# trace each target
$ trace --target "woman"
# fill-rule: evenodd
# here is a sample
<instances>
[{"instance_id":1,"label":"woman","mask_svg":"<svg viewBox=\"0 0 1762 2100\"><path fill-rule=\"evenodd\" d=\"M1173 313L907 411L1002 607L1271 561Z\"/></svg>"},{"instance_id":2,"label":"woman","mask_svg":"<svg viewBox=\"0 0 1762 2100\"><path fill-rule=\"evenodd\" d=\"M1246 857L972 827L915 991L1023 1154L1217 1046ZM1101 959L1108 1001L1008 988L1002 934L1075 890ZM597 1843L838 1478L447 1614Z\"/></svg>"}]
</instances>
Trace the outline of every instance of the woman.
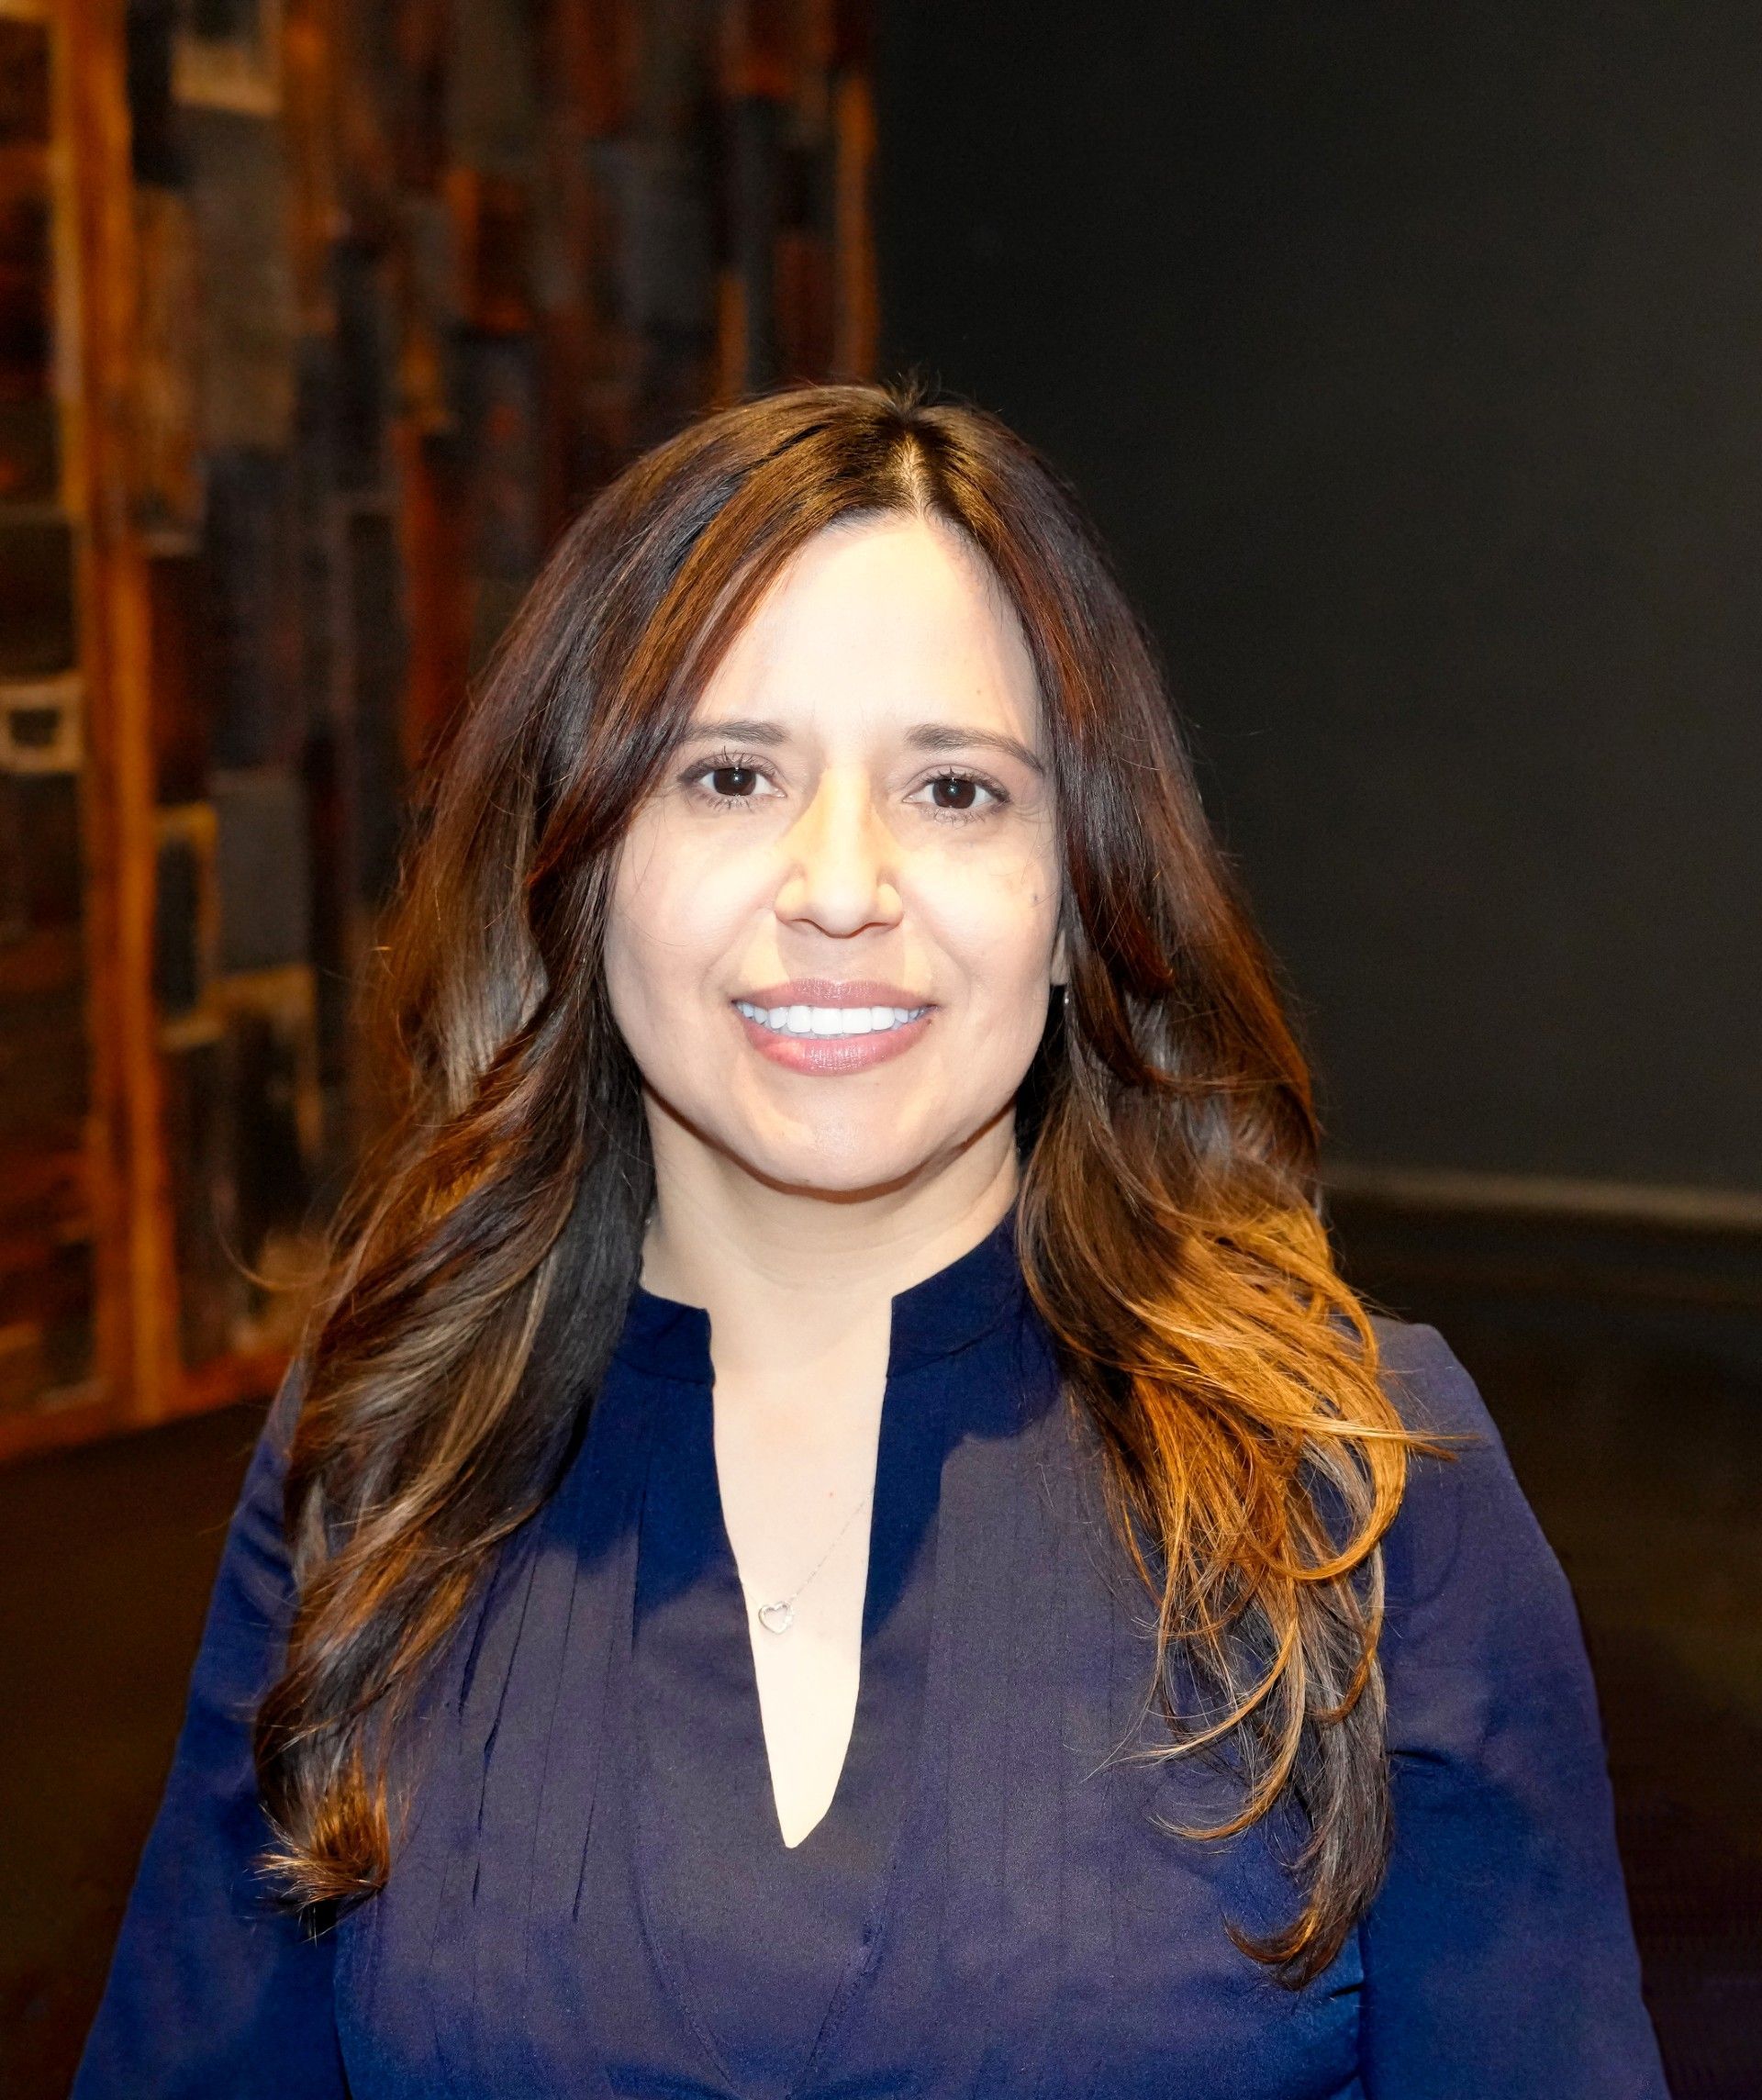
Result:
<instances>
[{"instance_id":1,"label":"woman","mask_svg":"<svg viewBox=\"0 0 1762 2100\"><path fill-rule=\"evenodd\" d=\"M76 2094L927 2094L1655 2096L1664 2092L1623 1900L1592 1687L1570 1597L1469 1380L1435 1330L1369 1314L1335 1273L1318 1212L1310 1096L1262 952L1210 835L1148 648L1068 494L1023 444L979 412L860 385L789 390L714 415L637 463L579 519L545 567L450 754L392 944L410 1089L403 1136L346 1227L323 1314L260 1443L229 1540L179 1745Z\"/></svg>"}]
</instances>

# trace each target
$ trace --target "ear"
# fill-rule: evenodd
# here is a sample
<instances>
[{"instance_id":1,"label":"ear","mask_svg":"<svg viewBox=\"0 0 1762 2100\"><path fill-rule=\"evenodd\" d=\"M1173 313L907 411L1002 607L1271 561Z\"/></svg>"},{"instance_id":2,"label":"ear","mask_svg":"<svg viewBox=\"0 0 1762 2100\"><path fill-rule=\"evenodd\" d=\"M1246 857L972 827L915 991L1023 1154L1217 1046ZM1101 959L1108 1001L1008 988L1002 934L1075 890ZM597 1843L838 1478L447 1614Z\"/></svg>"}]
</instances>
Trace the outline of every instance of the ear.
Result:
<instances>
[{"instance_id":1,"label":"ear","mask_svg":"<svg viewBox=\"0 0 1762 2100\"><path fill-rule=\"evenodd\" d=\"M1069 968L1065 932L1061 926L1056 937L1050 969L1050 981L1055 987L1068 983Z\"/></svg>"}]
</instances>

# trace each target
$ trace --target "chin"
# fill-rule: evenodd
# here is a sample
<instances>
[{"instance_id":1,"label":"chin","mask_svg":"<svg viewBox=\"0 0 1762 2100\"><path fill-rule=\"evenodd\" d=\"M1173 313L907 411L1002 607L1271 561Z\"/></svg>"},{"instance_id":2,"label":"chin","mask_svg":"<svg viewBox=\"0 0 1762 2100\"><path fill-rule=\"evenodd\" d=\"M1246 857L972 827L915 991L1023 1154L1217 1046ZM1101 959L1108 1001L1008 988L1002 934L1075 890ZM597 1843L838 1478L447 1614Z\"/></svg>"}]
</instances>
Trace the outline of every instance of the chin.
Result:
<instances>
[{"instance_id":1,"label":"chin","mask_svg":"<svg viewBox=\"0 0 1762 2100\"><path fill-rule=\"evenodd\" d=\"M799 1125L767 1135L749 1126L743 1133L723 1132L724 1149L768 1185L837 1201L894 1194L954 1163L970 1145L981 1140L1010 1105L1007 1100L1001 1110L976 1110L970 1119L950 1124L945 1101L933 1120L918 1123L905 1102L896 1111L873 1110L846 1121L831 1117L816 1129Z\"/></svg>"},{"instance_id":2,"label":"chin","mask_svg":"<svg viewBox=\"0 0 1762 2100\"><path fill-rule=\"evenodd\" d=\"M927 1164L919 1155L902 1156L895 1146L884 1151L806 1148L794 1145L771 1148L730 1148L734 1156L757 1178L775 1188L833 1200L853 1200L887 1193L909 1184Z\"/></svg>"}]
</instances>

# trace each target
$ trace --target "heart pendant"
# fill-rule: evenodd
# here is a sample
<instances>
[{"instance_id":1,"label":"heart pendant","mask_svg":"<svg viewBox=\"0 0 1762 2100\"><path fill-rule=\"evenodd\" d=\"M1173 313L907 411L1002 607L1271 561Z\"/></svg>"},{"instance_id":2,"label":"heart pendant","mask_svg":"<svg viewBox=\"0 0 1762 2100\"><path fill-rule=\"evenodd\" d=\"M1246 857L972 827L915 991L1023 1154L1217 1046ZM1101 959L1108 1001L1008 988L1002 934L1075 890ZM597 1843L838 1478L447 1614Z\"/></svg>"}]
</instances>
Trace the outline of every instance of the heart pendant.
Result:
<instances>
[{"instance_id":1,"label":"heart pendant","mask_svg":"<svg viewBox=\"0 0 1762 2100\"><path fill-rule=\"evenodd\" d=\"M756 1614L759 1621L765 1630L775 1635L786 1633L792 1625L794 1616L792 1606L786 1602L775 1602L761 1606Z\"/></svg>"}]
</instances>

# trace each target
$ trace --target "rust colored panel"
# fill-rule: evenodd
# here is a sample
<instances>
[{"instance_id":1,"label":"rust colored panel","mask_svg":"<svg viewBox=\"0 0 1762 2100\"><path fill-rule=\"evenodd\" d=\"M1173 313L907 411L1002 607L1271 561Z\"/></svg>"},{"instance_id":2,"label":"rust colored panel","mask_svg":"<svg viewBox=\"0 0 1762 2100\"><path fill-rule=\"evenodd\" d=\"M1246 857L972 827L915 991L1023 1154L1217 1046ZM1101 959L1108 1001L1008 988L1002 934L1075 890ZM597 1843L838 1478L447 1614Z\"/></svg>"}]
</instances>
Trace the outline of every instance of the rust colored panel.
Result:
<instances>
[{"instance_id":1,"label":"rust colored panel","mask_svg":"<svg viewBox=\"0 0 1762 2100\"><path fill-rule=\"evenodd\" d=\"M53 997L78 991L85 979L83 944L77 927L66 925L17 932L0 937L0 1002ZM0 1211L4 1210L10 1192L0 1190Z\"/></svg>"},{"instance_id":2,"label":"rust colored panel","mask_svg":"<svg viewBox=\"0 0 1762 2100\"><path fill-rule=\"evenodd\" d=\"M50 137L49 53L47 27L42 24L0 17L0 146L46 143Z\"/></svg>"},{"instance_id":3,"label":"rust colored panel","mask_svg":"<svg viewBox=\"0 0 1762 2100\"><path fill-rule=\"evenodd\" d=\"M0 776L0 1413L24 1409L91 1376L93 1296L84 1150L87 1066L84 944L77 925L67 922L70 902L53 876L28 867L29 855L42 847L60 860L70 826L72 781L17 781Z\"/></svg>"},{"instance_id":4,"label":"rust colored panel","mask_svg":"<svg viewBox=\"0 0 1762 2100\"><path fill-rule=\"evenodd\" d=\"M438 438L419 439L409 433L405 439L398 482L404 501L399 541L407 552L409 660L403 714L403 749L407 768L418 766L465 695L470 639L463 564L463 519L457 445Z\"/></svg>"},{"instance_id":5,"label":"rust colored panel","mask_svg":"<svg viewBox=\"0 0 1762 2100\"><path fill-rule=\"evenodd\" d=\"M89 1103L88 1062L83 984L0 996L0 1152L50 1141L61 1147L78 1143Z\"/></svg>"},{"instance_id":6,"label":"rust colored panel","mask_svg":"<svg viewBox=\"0 0 1762 2100\"><path fill-rule=\"evenodd\" d=\"M585 134L603 138L625 129L632 122L641 88L646 28L649 38L658 41L664 32L659 23L645 24L642 0L566 0L550 10L547 28L549 42L541 78L552 100L575 114Z\"/></svg>"},{"instance_id":7,"label":"rust colored panel","mask_svg":"<svg viewBox=\"0 0 1762 2100\"><path fill-rule=\"evenodd\" d=\"M32 187L0 194L0 400L11 402L33 400L49 395L52 294L49 204L41 191Z\"/></svg>"},{"instance_id":8,"label":"rust colored panel","mask_svg":"<svg viewBox=\"0 0 1762 2100\"><path fill-rule=\"evenodd\" d=\"M279 45L282 117L290 198L289 252L302 335L328 337L334 324L329 277L330 247L342 222L343 207L340 195L340 113L352 95L349 76L357 48L354 39L337 36L332 0L282 0L283 26ZM353 12L372 22L383 12L375 8Z\"/></svg>"},{"instance_id":9,"label":"rust colored panel","mask_svg":"<svg viewBox=\"0 0 1762 2100\"><path fill-rule=\"evenodd\" d=\"M829 377L859 378L874 374L878 341L877 271L875 250L872 192L875 141L874 106L869 80L864 73L853 72L840 76L834 96L835 171L834 230L835 281L832 359Z\"/></svg>"},{"instance_id":10,"label":"rust colored panel","mask_svg":"<svg viewBox=\"0 0 1762 2100\"><path fill-rule=\"evenodd\" d=\"M789 229L777 234L775 276L780 375L786 380L811 378L826 371L831 353L831 263L827 243L813 231Z\"/></svg>"},{"instance_id":11,"label":"rust colored panel","mask_svg":"<svg viewBox=\"0 0 1762 2100\"><path fill-rule=\"evenodd\" d=\"M173 50L177 13L176 0L130 0L126 11L126 84L132 172L138 184L176 185L185 178L185 161L178 142L173 95Z\"/></svg>"},{"instance_id":12,"label":"rust colored panel","mask_svg":"<svg viewBox=\"0 0 1762 2100\"><path fill-rule=\"evenodd\" d=\"M386 109L397 181L407 189L424 191L439 186L447 159L448 80L455 58L449 0L396 0L383 13L385 47L379 53L374 81Z\"/></svg>"},{"instance_id":13,"label":"rust colored panel","mask_svg":"<svg viewBox=\"0 0 1762 2100\"><path fill-rule=\"evenodd\" d=\"M148 561L149 640L156 799L161 803L182 804L199 800L207 793L215 689L206 581L202 562L194 555L165 555Z\"/></svg>"},{"instance_id":14,"label":"rust colored panel","mask_svg":"<svg viewBox=\"0 0 1762 2100\"><path fill-rule=\"evenodd\" d=\"M142 186L135 194L138 348L132 429L137 519L145 532L190 531L199 525L203 500L196 428L200 408L202 339L195 226L186 198L172 190Z\"/></svg>"},{"instance_id":15,"label":"rust colored panel","mask_svg":"<svg viewBox=\"0 0 1762 2100\"><path fill-rule=\"evenodd\" d=\"M834 74L866 74L872 67L875 29L875 0L832 0L833 42L830 63Z\"/></svg>"},{"instance_id":16,"label":"rust colored panel","mask_svg":"<svg viewBox=\"0 0 1762 2100\"><path fill-rule=\"evenodd\" d=\"M86 1157L80 1144L59 1144L40 1134L0 1157L0 1268L17 1257L16 1250L31 1247L45 1240L63 1244L83 1236L90 1210Z\"/></svg>"},{"instance_id":17,"label":"rust colored panel","mask_svg":"<svg viewBox=\"0 0 1762 2100\"><path fill-rule=\"evenodd\" d=\"M59 409L50 399L0 401L0 502L50 505L59 502L61 492L61 442Z\"/></svg>"},{"instance_id":18,"label":"rust colored panel","mask_svg":"<svg viewBox=\"0 0 1762 2100\"><path fill-rule=\"evenodd\" d=\"M793 0L731 0L719 11L722 36L722 93L731 103L754 96L780 102L789 100L795 90L799 62L797 45L797 6Z\"/></svg>"},{"instance_id":19,"label":"rust colored panel","mask_svg":"<svg viewBox=\"0 0 1762 2100\"><path fill-rule=\"evenodd\" d=\"M47 1237L33 1244L0 1245L0 1415L22 1412L88 1380L94 1368L94 1283L92 1246L79 1240L64 1244ZM0 1175L12 1164L0 1158Z\"/></svg>"},{"instance_id":20,"label":"rust colored panel","mask_svg":"<svg viewBox=\"0 0 1762 2100\"><path fill-rule=\"evenodd\" d=\"M78 781L68 775L20 776L0 772L0 944L48 928L78 926L84 919L83 879Z\"/></svg>"},{"instance_id":21,"label":"rust colored panel","mask_svg":"<svg viewBox=\"0 0 1762 2100\"><path fill-rule=\"evenodd\" d=\"M37 678L72 669L77 656L72 533L65 520L52 519L0 520L0 678Z\"/></svg>"},{"instance_id":22,"label":"rust colored panel","mask_svg":"<svg viewBox=\"0 0 1762 2100\"><path fill-rule=\"evenodd\" d=\"M532 215L529 186L524 180L460 165L450 172L446 189L452 219L461 315L467 326L488 334L521 334L535 325L531 281Z\"/></svg>"}]
</instances>

